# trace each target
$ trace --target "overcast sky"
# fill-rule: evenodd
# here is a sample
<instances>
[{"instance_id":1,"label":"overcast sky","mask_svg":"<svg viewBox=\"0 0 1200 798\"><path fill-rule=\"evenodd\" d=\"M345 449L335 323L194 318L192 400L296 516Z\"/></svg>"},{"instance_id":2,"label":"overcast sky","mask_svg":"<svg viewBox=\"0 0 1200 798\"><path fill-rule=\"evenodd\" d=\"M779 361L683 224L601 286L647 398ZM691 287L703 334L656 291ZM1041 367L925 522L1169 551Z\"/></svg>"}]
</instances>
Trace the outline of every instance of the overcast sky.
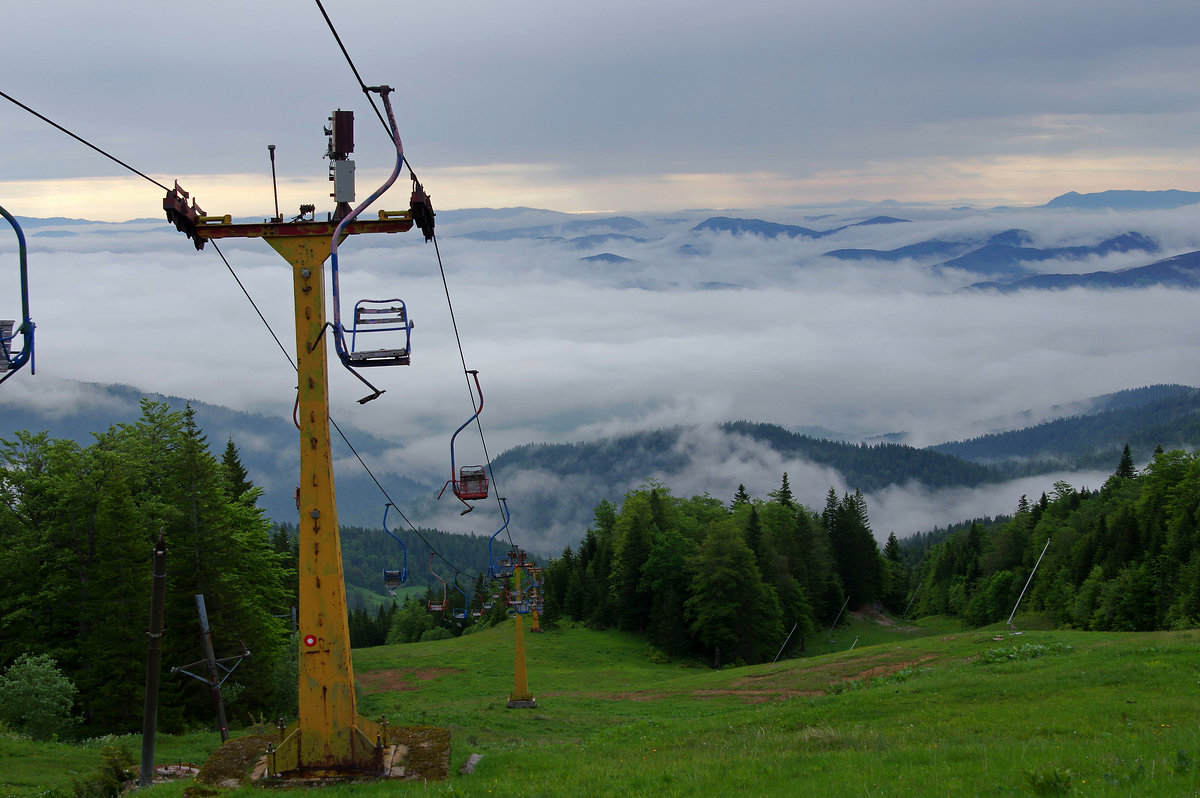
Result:
<instances>
[{"instance_id":1,"label":"overcast sky","mask_svg":"<svg viewBox=\"0 0 1200 798\"><path fill-rule=\"evenodd\" d=\"M437 4L329 0L325 5L366 83L392 85L408 155L441 208L528 205L567 211L742 207L856 198L1041 203L1066 190L1189 188L1199 184L1200 5L1171 0L1130 4L1116 0L1021 0L991 4L943 0L851 0L714 2L710 0L587 3L529 0L507 5L471 0ZM215 0L198 9L145 0L27 4L5 15L5 46L0 53L3 90L164 183L179 178L209 212L270 215L268 144L276 144L283 206L327 202L321 126L335 107L357 110L360 175L374 175L388 166L384 135L314 2ZM157 190L7 102L0 102L0 194L31 215L118 219L157 215Z\"/></svg>"},{"instance_id":2,"label":"overcast sky","mask_svg":"<svg viewBox=\"0 0 1200 798\"><path fill-rule=\"evenodd\" d=\"M820 257L834 247L891 248L927 239L1026 228L1041 246L1089 244L1134 228L1158 239L1167 255L1200 249L1196 208L1147 214L949 213L954 204L1033 206L1067 191L1200 187L1200 6L1177 2L914 2L560 2L408 4L328 1L327 8L366 83L392 85L406 151L439 209L513 206L640 213L647 242L579 250L548 241L482 242L455 236L474 228L444 215L440 238L469 366L482 372L491 455L529 441L585 439L671 424L746 419L867 434L905 430L920 445L988 431L1020 411L1157 382L1200 384L1194 294L1168 291L962 294L961 279L934 274L923 264L853 265ZM323 125L335 107L356 110L360 198L390 166L387 142L314 3L216 0L199 8L128 0L121 3L28 4L6 17L0 89L166 184L178 178L208 212L263 217L273 214L267 144L276 144L283 212L309 202L329 210ZM121 383L245 409L289 413L296 381L212 248L200 254L165 222L30 238L39 374L7 382L1 401L71 402L55 378ZM375 375L388 394L364 408L358 384L339 372L333 377L334 415L400 443L386 468L429 479L444 472L447 434L470 413L433 250L414 235L348 243L344 258L348 296L402 295L416 320L413 367ZM0 204L19 216L159 220L162 191L0 98ZM805 206L849 199L940 202L897 209L913 224L862 228L815 242L699 237L687 231L715 209L819 228L835 225ZM887 493L872 507L877 533L915 529L1014 507L1025 484L980 497ZM259 240L222 246L286 346L291 340L291 296L283 260ZM716 455L681 482L680 494L702 489L713 474L765 496L788 463L746 458L737 475ZM1135 256L1042 265L1072 272L1143 264ZM604 249L633 260L603 269L577 260ZM820 474L796 492L818 506L830 480ZM395 191L381 206L405 208L407 192ZM0 230L0 257L12 258L12 241ZM704 257L682 256L682 245L700 246Z\"/></svg>"}]
</instances>

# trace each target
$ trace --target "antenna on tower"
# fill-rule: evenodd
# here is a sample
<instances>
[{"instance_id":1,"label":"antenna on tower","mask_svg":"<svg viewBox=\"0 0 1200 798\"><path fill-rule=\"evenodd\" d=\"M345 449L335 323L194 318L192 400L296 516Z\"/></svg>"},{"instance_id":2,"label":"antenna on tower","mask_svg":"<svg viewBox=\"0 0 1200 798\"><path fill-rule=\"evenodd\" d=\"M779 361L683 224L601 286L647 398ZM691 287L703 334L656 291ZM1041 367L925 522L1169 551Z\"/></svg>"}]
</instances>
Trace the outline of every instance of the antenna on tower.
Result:
<instances>
[{"instance_id":1,"label":"antenna on tower","mask_svg":"<svg viewBox=\"0 0 1200 798\"><path fill-rule=\"evenodd\" d=\"M277 184L275 162L275 153L276 145L270 143L268 147L271 164L275 214L271 221L274 223L282 223L282 218L279 211L279 206Z\"/></svg>"}]
</instances>

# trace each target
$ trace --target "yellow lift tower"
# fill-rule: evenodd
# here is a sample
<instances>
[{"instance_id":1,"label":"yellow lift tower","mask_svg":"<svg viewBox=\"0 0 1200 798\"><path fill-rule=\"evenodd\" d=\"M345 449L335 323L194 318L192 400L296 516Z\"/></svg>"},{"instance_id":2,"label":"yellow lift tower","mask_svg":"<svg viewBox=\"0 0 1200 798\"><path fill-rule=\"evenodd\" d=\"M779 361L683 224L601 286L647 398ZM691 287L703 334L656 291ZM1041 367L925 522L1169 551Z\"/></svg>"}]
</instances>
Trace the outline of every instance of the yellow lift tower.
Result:
<instances>
[{"instance_id":1,"label":"yellow lift tower","mask_svg":"<svg viewBox=\"0 0 1200 798\"><path fill-rule=\"evenodd\" d=\"M335 230L342 225L341 236L410 231L415 211L380 212L377 219L349 221L304 219L314 208L303 205L298 219L285 223L279 215L264 223L232 223L229 216L207 217L177 184L163 202L169 220L195 240L198 250L208 239L261 237L292 266L298 382L298 417L300 442L298 631L299 635L299 719L283 731L279 742L268 755L270 775L327 776L362 774L387 775L391 766L386 723L366 719L357 714L332 463L329 409L324 262L330 257Z\"/></svg>"}]
</instances>

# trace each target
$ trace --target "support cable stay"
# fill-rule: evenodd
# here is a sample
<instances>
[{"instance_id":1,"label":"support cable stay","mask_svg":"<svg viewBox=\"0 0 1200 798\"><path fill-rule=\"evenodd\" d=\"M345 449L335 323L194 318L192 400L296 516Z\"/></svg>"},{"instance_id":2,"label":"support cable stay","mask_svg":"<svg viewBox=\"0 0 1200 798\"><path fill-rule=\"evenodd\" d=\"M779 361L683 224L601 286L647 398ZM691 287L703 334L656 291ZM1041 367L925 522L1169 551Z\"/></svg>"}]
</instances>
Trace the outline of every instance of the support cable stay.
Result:
<instances>
[{"instance_id":1,"label":"support cable stay","mask_svg":"<svg viewBox=\"0 0 1200 798\"><path fill-rule=\"evenodd\" d=\"M472 376L478 374L467 367L461 334L458 326L444 264L436 234L431 223L427 230L422 227L427 239L433 243L461 362L470 405L475 408L475 396L472 385ZM366 94L389 137L398 141L393 118L389 104L388 113L393 122L390 126L376 106L372 96L373 89L365 83L335 26L320 0L314 0L362 91ZM502 517L507 518L507 509L500 502L499 486L496 481L482 423L477 412L474 417L474 422L479 435L489 478L493 486ZM414 197L420 188L411 165L401 151L399 159L408 165L414 184ZM504 525L511 547L516 548L507 520Z\"/></svg>"}]
</instances>

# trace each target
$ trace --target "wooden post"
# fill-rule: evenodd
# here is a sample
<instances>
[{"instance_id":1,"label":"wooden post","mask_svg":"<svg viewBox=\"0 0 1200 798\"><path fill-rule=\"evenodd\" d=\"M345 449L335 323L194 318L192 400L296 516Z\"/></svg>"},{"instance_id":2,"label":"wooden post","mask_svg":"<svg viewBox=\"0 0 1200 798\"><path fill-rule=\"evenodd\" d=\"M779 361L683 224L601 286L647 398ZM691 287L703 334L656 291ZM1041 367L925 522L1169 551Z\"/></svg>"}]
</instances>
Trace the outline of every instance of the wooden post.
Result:
<instances>
[{"instance_id":1,"label":"wooden post","mask_svg":"<svg viewBox=\"0 0 1200 798\"><path fill-rule=\"evenodd\" d=\"M157 714L162 651L162 643L165 607L167 550L165 542L160 535L153 552L151 608L151 614L148 634L149 640L146 672L141 759L138 786L142 788L150 786L153 781Z\"/></svg>"},{"instance_id":2,"label":"wooden post","mask_svg":"<svg viewBox=\"0 0 1200 798\"><path fill-rule=\"evenodd\" d=\"M229 740L227 723L220 686L221 680L216 661L203 594L196 594L195 601L200 622L202 645L208 669L210 689L213 697L222 744Z\"/></svg>"}]
</instances>

